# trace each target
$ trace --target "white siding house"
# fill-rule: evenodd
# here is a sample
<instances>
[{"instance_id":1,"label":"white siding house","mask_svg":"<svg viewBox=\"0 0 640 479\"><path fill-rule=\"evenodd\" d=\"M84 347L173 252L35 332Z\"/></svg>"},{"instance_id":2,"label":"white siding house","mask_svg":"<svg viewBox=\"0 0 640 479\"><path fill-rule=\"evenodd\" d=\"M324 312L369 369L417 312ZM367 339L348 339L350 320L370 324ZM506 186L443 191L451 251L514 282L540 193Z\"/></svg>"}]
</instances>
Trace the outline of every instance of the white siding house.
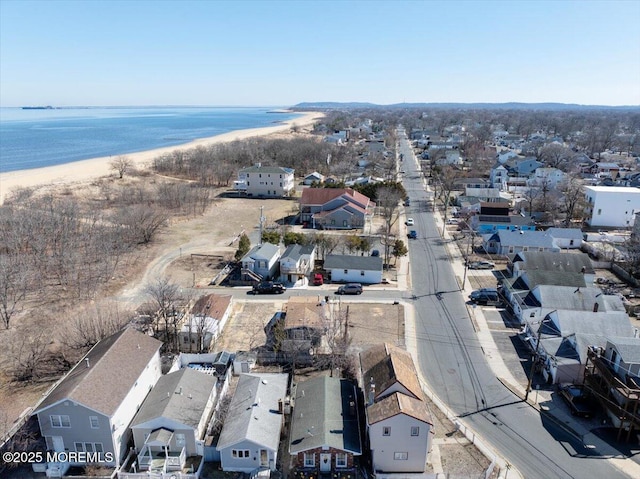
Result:
<instances>
[{"instance_id":1,"label":"white siding house","mask_svg":"<svg viewBox=\"0 0 640 479\"><path fill-rule=\"evenodd\" d=\"M367 256L341 255L328 255L325 259L324 268L330 272L332 282L354 282L366 284L376 284L382 282L382 269L383 263L381 257Z\"/></svg>"},{"instance_id":2,"label":"white siding house","mask_svg":"<svg viewBox=\"0 0 640 479\"><path fill-rule=\"evenodd\" d=\"M624 228L633 226L636 212L640 211L640 189L631 187L584 186L587 204L585 211L588 224L593 227L620 227Z\"/></svg>"},{"instance_id":3,"label":"white siding house","mask_svg":"<svg viewBox=\"0 0 640 479\"><path fill-rule=\"evenodd\" d=\"M127 443L130 437L128 427L136 412L161 374L159 350L163 343L131 328L127 328L97 343L72 370L63 377L38 406L34 413L38 418L41 434L45 439L48 450L61 451L96 452L105 454L106 463L115 466L119 465L127 448Z\"/></svg>"},{"instance_id":4,"label":"white siding house","mask_svg":"<svg viewBox=\"0 0 640 479\"><path fill-rule=\"evenodd\" d=\"M254 166L247 168L241 169L238 174L238 180L234 182L234 188L247 194L247 196L268 197L286 197L291 195L295 188L294 175L294 170L290 168L279 167L275 166L263 166L259 163Z\"/></svg>"}]
</instances>

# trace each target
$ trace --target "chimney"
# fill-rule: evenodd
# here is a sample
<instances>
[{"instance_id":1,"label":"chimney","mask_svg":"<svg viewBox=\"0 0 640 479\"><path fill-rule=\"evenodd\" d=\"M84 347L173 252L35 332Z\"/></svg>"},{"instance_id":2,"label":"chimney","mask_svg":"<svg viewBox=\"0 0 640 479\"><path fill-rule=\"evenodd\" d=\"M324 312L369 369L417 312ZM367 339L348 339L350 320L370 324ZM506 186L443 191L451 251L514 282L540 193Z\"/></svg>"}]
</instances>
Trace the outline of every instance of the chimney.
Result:
<instances>
[{"instance_id":1,"label":"chimney","mask_svg":"<svg viewBox=\"0 0 640 479\"><path fill-rule=\"evenodd\" d=\"M85 358L86 366L88 369L90 366L90 362L89 358Z\"/></svg>"},{"instance_id":2,"label":"chimney","mask_svg":"<svg viewBox=\"0 0 640 479\"><path fill-rule=\"evenodd\" d=\"M372 405L374 403L375 395L375 384L372 376L370 379L370 388L368 398L368 405Z\"/></svg>"},{"instance_id":3,"label":"chimney","mask_svg":"<svg viewBox=\"0 0 640 479\"><path fill-rule=\"evenodd\" d=\"M599 307L599 303L595 302L593 308L593 312L598 312Z\"/></svg>"}]
</instances>

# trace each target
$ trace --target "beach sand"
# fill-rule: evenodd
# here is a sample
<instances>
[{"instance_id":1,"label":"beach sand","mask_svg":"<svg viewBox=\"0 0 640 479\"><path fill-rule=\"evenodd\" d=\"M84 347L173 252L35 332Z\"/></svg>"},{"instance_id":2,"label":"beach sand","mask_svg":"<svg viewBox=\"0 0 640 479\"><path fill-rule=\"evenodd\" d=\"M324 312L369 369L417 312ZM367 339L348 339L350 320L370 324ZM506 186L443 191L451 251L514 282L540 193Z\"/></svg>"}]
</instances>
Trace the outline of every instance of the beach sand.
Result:
<instances>
[{"instance_id":1,"label":"beach sand","mask_svg":"<svg viewBox=\"0 0 640 479\"><path fill-rule=\"evenodd\" d=\"M109 165L110 161L117 156L88 159L59 165L40 168L0 173L0 205L3 203L5 196L15 189L40 186L60 186L85 182L104 176L118 174ZM318 112L306 112L300 117L273 126L234 131L211 137L194 140L185 144L155 149L122 155L130 159L137 169L148 169L153 159L161 155L172 151L210 145L278 133L287 133L294 125L301 128L311 125L324 115Z\"/></svg>"}]
</instances>

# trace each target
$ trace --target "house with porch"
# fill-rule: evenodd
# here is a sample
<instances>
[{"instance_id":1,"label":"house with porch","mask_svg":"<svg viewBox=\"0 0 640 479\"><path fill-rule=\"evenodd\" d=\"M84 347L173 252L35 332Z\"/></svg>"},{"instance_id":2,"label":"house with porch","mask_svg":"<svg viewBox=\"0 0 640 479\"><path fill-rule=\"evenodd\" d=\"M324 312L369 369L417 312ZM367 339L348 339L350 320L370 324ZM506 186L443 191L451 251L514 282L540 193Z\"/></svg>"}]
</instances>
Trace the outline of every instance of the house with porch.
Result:
<instances>
[{"instance_id":1,"label":"house with porch","mask_svg":"<svg viewBox=\"0 0 640 479\"><path fill-rule=\"evenodd\" d=\"M217 379L214 375L203 374L191 368L184 368L170 373L160 378L143 403L130 425L136 451L135 466L127 472L148 473L164 474L176 471L193 473L202 467L204 454L204 438L208 422L215 404Z\"/></svg>"},{"instance_id":2,"label":"house with porch","mask_svg":"<svg viewBox=\"0 0 640 479\"><path fill-rule=\"evenodd\" d=\"M324 269L330 272L331 282L356 282L366 284L376 284L382 282L383 264L382 258L378 256L335 255L327 255L324 264Z\"/></svg>"},{"instance_id":3,"label":"house with porch","mask_svg":"<svg viewBox=\"0 0 640 479\"><path fill-rule=\"evenodd\" d=\"M295 399L291 422L291 429L289 437L289 453L292 457L292 465L295 470L296 477L317 478L324 474L336 474L345 479L353 479L357 477L355 459L362 454L362 442L360 436L356 388L350 380L326 376L320 376L298 383L295 387Z\"/></svg>"},{"instance_id":4,"label":"house with porch","mask_svg":"<svg viewBox=\"0 0 640 479\"><path fill-rule=\"evenodd\" d=\"M277 276L280 256L280 246L269 243L263 243L253 247L241 260L242 265L241 276L244 281L260 281Z\"/></svg>"},{"instance_id":5,"label":"house with porch","mask_svg":"<svg viewBox=\"0 0 640 479\"><path fill-rule=\"evenodd\" d=\"M147 395L161 375L160 349L163 343L132 328L126 328L98 342L51 390L37 407L33 414L37 417L41 435L45 439L48 450L62 452L99 453L103 465L119 466L126 452L130 437L129 424ZM63 475L71 465L86 465L83 463L70 462L62 464L47 464L49 475Z\"/></svg>"},{"instance_id":6,"label":"house with porch","mask_svg":"<svg viewBox=\"0 0 640 479\"><path fill-rule=\"evenodd\" d=\"M279 260L280 268L280 281L289 285L293 285L299 282L304 285L310 273L314 271L315 263L315 255L316 249L314 244L307 245L291 244L286 249Z\"/></svg>"},{"instance_id":7,"label":"house with porch","mask_svg":"<svg viewBox=\"0 0 640 479\"><path fill-rule=\"evenodd\" d=\"M275 471L278 458L278 451L283 422L283 406L288 386L288 375L277 373L251 373L241 374L218 441L217 448L220 453L222 470L227 471L250 473L265 470Z\"/></svg>"},{"instance_id":8,"label":"house with porch","mask_svg":"<svg viewBox=\"0 0 640 479\"><path fill-rule=\"evenodd\" d=\"M500 230L493 234L487 235L483 238L483 248L490 254L508 255L519 252L536 251L546 251L559 252L560 250L554 238L548 232L542 231L520 230Z\"/></svg>"},{"instance_id":9,"label":"house with porch","mask_svg":"<svg viewBox=\"0 0 640 479\"><path fill-rule=\"evenodd\" d=\"M185 315L182 320L181 326L178 336L179 347L181 352L193 353L208 352L212 342L221 334L230 314L233 297L230 295L209 294L198 299L192 308L190 313Z\"/></svg>"},{"instance_id":10,"label":"house with porch","mask_svg":"<svg viewBox=\"0 0 640 479\"><path fill-rule=\"evenodd\" d=\"M423 473L426 468L427 456L431 446L433 431L433 422L420 385L414 363L409 353L397 347L385 343L373 347L360 353L361 386L365 395L367 428L374 472L379 473Z\"/></svg>"}]
</instances>

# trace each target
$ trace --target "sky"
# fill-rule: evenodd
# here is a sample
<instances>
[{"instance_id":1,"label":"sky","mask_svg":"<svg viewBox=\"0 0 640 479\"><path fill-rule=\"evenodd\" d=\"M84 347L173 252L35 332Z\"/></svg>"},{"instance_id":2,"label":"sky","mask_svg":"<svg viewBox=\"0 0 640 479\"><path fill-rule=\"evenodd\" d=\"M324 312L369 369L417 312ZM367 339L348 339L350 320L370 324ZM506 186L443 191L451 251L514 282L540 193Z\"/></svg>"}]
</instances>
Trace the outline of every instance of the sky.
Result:
<instances>
[{"instance_id":1,"label":"sky","mask_svg":"<svg viewBox=\"0 0 640 479\"><path fill-rule=\"evenodd\" d=\"M110 106L185 105L220 106L288 106L313 101L368 102L386 105L403 102L554 102L596 105L640 105L640 0L468 1L174 1L98 0L54 1L0 0L0 105Z\"/></svg>"}]
</instances>

